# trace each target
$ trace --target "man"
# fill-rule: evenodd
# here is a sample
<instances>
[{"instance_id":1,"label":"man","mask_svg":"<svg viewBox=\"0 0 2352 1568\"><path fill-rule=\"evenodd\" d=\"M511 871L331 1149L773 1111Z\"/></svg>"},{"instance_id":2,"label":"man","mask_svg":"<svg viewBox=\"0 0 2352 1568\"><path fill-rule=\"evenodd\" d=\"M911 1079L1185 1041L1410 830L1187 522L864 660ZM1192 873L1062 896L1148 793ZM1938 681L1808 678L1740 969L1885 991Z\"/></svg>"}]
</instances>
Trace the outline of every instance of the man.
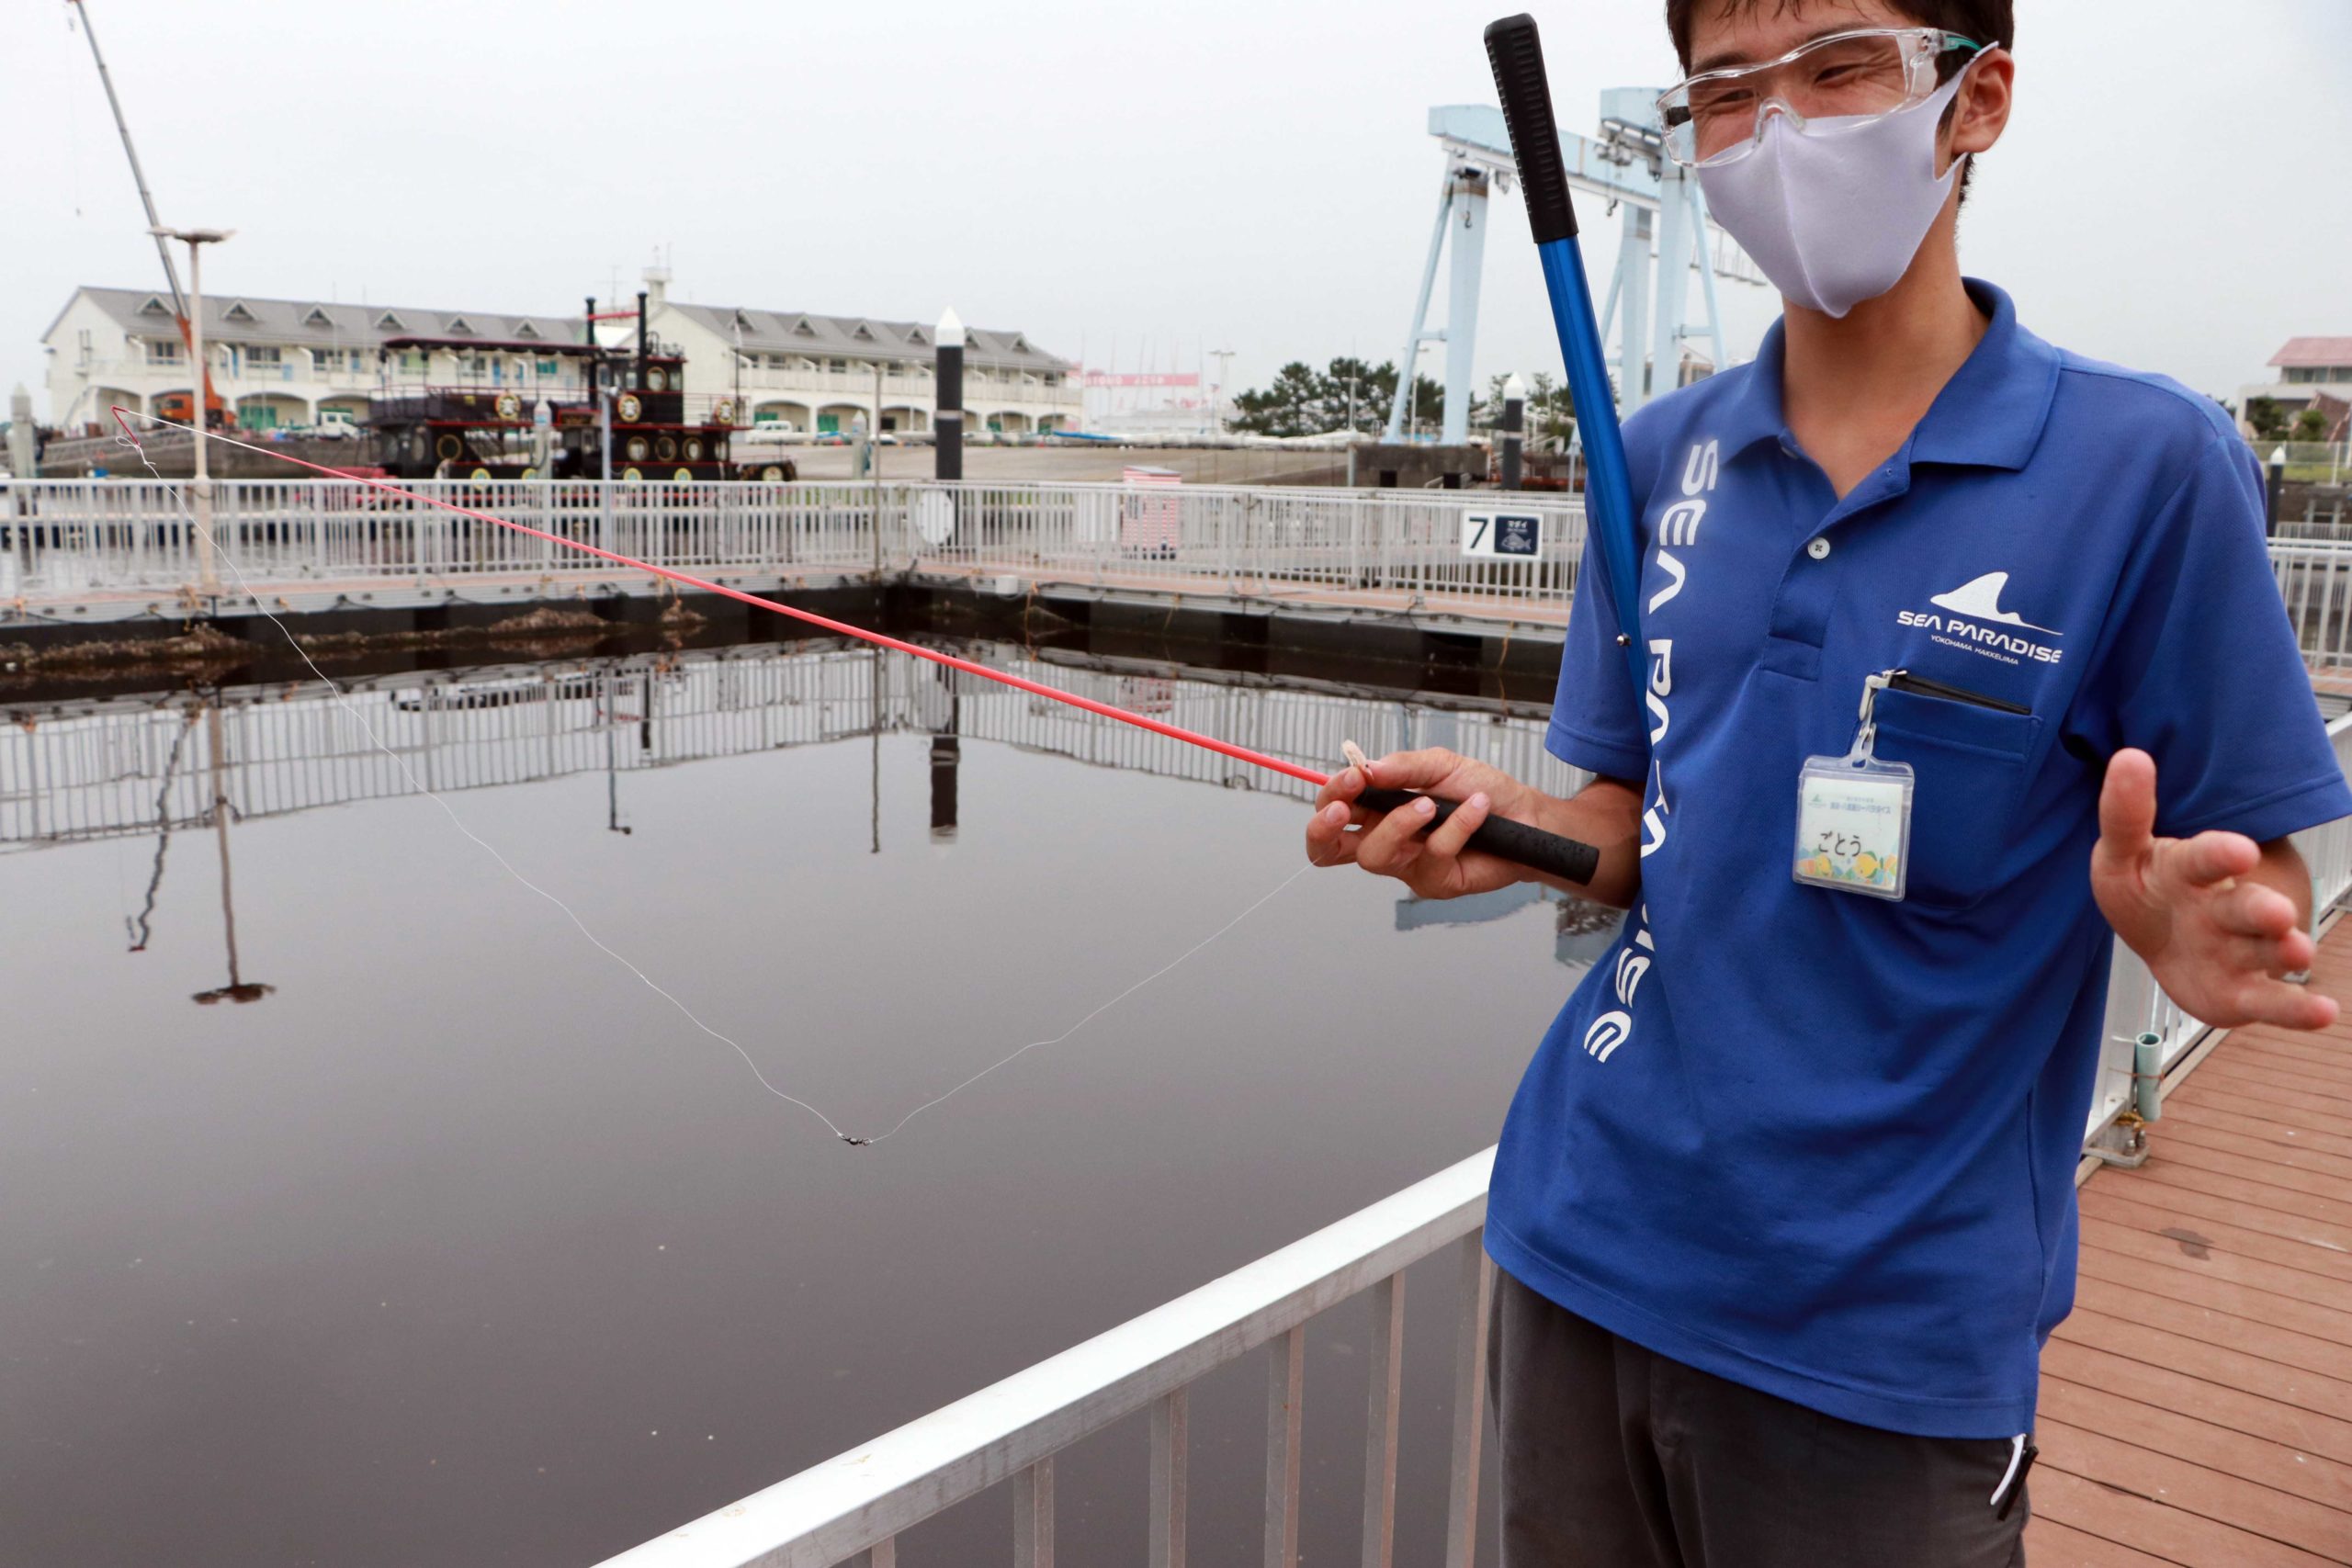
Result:
<instances>
[{"instance_id":1,"label":"man","mask_svg":"<svg viewBox=\"0 0 2352 1568\"><path fill-rule=\"evenodd\" d=\"M1640 530L1643 685L1635 690L1599 559L1588 553L1567 638L1548 749L1598 779L1565 800L1442 750L1393 755L1333 781L1306 834L1317 863L1352 862L1441 898L1505 886L1524 873L1463 846L1490 810L1601 846L1589 896L1630 910L1615 950L1584 981L1544 1041L1510 1111L1495 1171L1487 1244L1500 1268L1493 1359L1509 1565L1987 1568L2019 1562L2040 1346L2072 1305L2076 1228L2073 1178L2098 1061L2111 930L2195 1016L2320 1029L2336 1006L2280 978L2310 964L2308 876L2286 835L2352 811L2268 570L2254 459L2215 407L2172 383L2061 354L2023 329L2007 295L1961 276L1954 236L1969 165L1998 141L2013 104L2012 0L1668 0L1668 20L1690 78L1661 102L1671 154L1697 168L1713 212L1782 291L1786 310L1754 363L1653 404L1626 431ZM1368 781L1466 801L1444 826L1351 805Z\"/></svg>"}]
</instances>

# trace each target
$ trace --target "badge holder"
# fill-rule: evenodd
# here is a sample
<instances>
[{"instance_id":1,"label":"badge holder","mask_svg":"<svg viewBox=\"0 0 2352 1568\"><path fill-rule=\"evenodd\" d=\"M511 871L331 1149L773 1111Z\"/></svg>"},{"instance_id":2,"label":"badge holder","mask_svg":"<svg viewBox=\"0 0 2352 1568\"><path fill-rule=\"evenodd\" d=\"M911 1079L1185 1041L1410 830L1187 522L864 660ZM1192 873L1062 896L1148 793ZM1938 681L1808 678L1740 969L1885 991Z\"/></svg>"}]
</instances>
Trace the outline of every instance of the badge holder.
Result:
<instances>
[{"instance_id":1,"label":"badge holder","mask_svg":"<svg viewBox=\"0 0 2352 1568\"><path fill-rule=\"evenodd\" d=\"M1909 764L1880 761L1873 756L1875 695L1887 685L1891 672L1871 675L1866 682L1856 738L1848 755L1808 757L1801 770L1792 876L1796 882L1899 902L1905 897L1914 776Z\"/></svg>"}]
</instances>

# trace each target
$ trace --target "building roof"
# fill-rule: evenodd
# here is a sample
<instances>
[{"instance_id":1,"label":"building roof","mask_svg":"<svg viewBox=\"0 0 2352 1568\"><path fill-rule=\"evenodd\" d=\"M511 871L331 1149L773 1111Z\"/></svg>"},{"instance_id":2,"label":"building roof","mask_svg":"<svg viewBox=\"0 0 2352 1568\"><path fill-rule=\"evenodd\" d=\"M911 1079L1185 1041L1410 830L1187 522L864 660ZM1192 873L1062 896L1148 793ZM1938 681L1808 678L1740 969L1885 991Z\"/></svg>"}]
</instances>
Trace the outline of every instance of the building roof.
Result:
<instances>
[{"instance_id":1,"label":"building roof","mask_svg":"<svg viewBox=\"0 0 2352 1568\"><path fill-rule=\"evenodd\" d=\"M204 302L204 334L209 342L277 344L321 347L373 348L389 337L425 337L460 340L481 339L486 348L507 348L518 342L579 343L579 319L471 310L451 311L401 306L345 304L208 293ZM85 286L78 292L96 304L128 333L142 336L176 336L169 290L113 288Z\"/></svg>"},{"instance_id":2,"label":"building roof","mask_svg":"<svg viewBox=\"0 0 2352 1568\"><path fill-rule=\"evenodd\" d=\"M2344 336L2327 337L2310 336L2291 338L2268 364L2275 367L2323 367L2352 366L2352 337Z\"/></svg>"},{"instance_id":3,"label":"building roof","mask_svg":"<svg viewBox=\"0 0 2352 1568\"><path fill-rule=\"evenodd\" d=\"M928 360L935 353L934 330L930 324L732 307L697 305L671 300L665 306L688 316L723 340L732 342L740 326L743 349L763 352L794 352L867 357L899 357ZM1035 346L1020 332L967 328L967 362L1043 371L1069 371L1071 363Z\"/></svg>"}]
</instances>

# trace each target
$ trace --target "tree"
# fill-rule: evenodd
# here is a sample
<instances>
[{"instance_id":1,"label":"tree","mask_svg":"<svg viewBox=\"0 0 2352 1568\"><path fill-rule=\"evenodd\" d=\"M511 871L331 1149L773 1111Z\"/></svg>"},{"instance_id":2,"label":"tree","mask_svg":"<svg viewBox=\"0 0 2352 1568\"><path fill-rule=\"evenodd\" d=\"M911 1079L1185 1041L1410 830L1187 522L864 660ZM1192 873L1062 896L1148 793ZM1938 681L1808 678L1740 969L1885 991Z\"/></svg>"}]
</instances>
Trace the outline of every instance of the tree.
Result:
<instances>
[{"instance_id":1,"label":"tree","mask_svg":"<svg viewBox=\"0 0 2352 1568\"><path fill-rule=\"evenodd\" d=\"M1355 431L1370 434L1384 427L1396 391L1397 373L1393 361L1375 367L1344 355L1331 361L1320 374L1301 361L1284 365L1266 389L1243 391L1233 400L1238 413L1230 423L1236 430L1283 437L1325 434L1349 429L1351 406ZM1427 377L1417 378L1411 412L1414 419L1434 421L1441 416L1443 399L1442 387Z\"/></svg>"},{"instance_id":2,"label":"tree","mask_svg":"<svg viewBox=\"0 0 2352 1568\"><path fill-rule=\"evenodd\" d=\"M1239 414L1229 423L1237 430L1283 437L1317 434L1326 427L1319 423L1323 390L1316 375L1306 364L1295 361L1283 366L1267 389L1248 389L1235 396L1234 404Z\"/></svg>"},{"instance_id":3,"label":"tree","mask_svg":"<svg viewBox=\"0 0 2352 1568\"><path fill-rule=\"evenodd\" d=\"M2326 441L2329 432L2329 422L2325 413L2315 406L2304 410L2295 418L2291 429L2291 438L2299 442L2320 443Z\"/></svg>"},{"instance_id":4,"label":"tree","mask_svg":"<svg viewBox=\"0 0 2352 1568\"><path fill-rule=\"evenodd\" d=\"M2245 421L2258 440L2277 441L2286 438L2289 426L2288 417L2276 400L2267 397L2248 398L2245 412Z\"/></svg>"}]
</instances>

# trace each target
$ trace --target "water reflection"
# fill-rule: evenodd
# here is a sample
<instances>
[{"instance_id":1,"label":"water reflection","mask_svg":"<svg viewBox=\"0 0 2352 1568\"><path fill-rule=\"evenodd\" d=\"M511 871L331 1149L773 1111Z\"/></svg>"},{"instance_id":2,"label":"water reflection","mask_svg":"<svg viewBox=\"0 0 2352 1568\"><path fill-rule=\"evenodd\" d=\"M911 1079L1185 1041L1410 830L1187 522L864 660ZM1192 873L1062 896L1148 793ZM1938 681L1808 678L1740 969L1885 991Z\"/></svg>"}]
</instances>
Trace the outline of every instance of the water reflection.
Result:
<instances>
[{"instance_id":1,"label":"water reflection","mask_svg":"<svg viewBox=\"0 0 2352 1568\"><path fill-rule=\"evenodd\" d=\"M1420 906L1351 874L1305 877L1257 919L1062 1048L1024 1058L881 1150L853 1154L798 1122L461 838L313 682L0 707L0 897L9 910L0 1061L0 1562L591 1562L1068 1347L1491 1142L1520 1066L1572 980L1556 901ZM903 657L818 644L371 675L351 699L406 764L483 836L751 1050L771 1077L874 1127L1098 1003L1209 932L1295 865L1303 784ZM979 643L967 657L1304 761L1440 742L1566 788L1540 751L1544 715L1491 703ZM1309 1333L1307 1555L1351 1556L1363 1326L1338 1314ZM1254 1361L1195 1398L1193 1549L1203 1562L1252 1553L1263 1391ZM1059 1532L1072 1562L1140 1557L1143 1462L1115 1434L1067 1456ZM1408 1395L1437 1412L1423 1450L1408 1432L1399 1557L1438 1556L1450 1330L1438 1285L1408 1325ZM985 1561L1005 1550L995 1502L910 1537L907 1561ZM243 987L268 1006L189 1007Z\"/></svg>"}]
</instances>

